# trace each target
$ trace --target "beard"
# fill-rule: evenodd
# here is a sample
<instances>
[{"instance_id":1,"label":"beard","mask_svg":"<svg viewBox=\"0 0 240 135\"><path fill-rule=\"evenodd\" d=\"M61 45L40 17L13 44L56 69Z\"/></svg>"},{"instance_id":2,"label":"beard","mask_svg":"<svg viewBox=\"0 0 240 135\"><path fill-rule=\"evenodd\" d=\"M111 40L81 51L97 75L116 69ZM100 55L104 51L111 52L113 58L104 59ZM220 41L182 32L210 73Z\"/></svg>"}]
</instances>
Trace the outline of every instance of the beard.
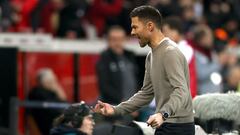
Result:
<instances>
[{"instance_id":1,"label":"beard","mask_svg":"<svg viewBox=\"0 0 240 135\"><path fill-rule=\"evenodd\" d=\"M145 39L138 37L139 41L139 44L141 48L146 47L144 46L148 45L149 42Z\"/></svg>"}]
</instances>

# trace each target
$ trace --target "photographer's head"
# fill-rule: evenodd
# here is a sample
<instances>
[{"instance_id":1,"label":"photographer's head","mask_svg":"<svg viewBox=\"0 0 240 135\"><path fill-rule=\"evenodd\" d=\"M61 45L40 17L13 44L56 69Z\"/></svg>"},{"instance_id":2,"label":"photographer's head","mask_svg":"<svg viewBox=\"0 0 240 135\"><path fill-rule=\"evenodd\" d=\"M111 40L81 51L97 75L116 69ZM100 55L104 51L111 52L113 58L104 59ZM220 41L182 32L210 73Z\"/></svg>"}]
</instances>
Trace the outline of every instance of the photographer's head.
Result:
<instances>
[{"instance_id":1,"label":"photographer's head","mask_svg":"<svg viewBox=\"0 0 240 135\"><path fill-rule=\"evenodd\" d=\"M92 113L90 108L83 102L82 102L78 104L73 104L66 109L64 111L62 115L55 120L54 125L54 126L58 127L56 126L64 125L62 126L73 128L88 135L92 135L93 129L94 124L95 124L93 119L92 117Z\"/></svg>"}]
</instances>

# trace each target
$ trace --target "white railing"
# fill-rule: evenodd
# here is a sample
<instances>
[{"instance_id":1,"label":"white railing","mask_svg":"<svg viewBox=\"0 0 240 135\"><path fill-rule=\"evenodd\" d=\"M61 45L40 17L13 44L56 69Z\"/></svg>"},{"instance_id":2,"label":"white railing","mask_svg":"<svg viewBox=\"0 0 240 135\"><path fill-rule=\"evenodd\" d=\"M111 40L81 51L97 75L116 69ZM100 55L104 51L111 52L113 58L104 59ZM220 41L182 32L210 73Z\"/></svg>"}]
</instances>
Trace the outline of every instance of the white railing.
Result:
<instances>
[{"instance_id":1,"label":"white railing","mask_svg":"<svg viewBox=\"0 0 240 135\"><path fill-rule=\"evenodd\" d=\"M48 34L38 34L18 33L1 33L0 36L0 47L17 47L20 51L29 52L58 52L71 53L92 54L98 54L104 50L107 46L105 45L107 44L105 40L101 39L93 40L75 40L57 39ZM137 41L133 39L128 39L130 40L127 40L125 48L134 52L135 54L140 55L145 55L149 52L150 48L149 47L141 48L140 48L138 43Z\"/></svg>"},{"instance_id":2,"label":"white railing","mask_svg":"<svg viewBox=\"0 0 240 135\"><path fill-rule=\"evenodd\" d=\"M106 47L107 43L104 39L86 40L74 40L60 39L54 38L49 34L43 34L37 33L39 34L25 33L0 33L0 47L17 47L20 51L27 52L56 52L71 53L92 54L98 54L103 51ZM127 40L125 48L132 51L137 55L141 55L145 56L150 50L150 48L149 47L141 48L136 40L129 38L129 40ZM237 54L240 58L240 47L236 47L238 48L231 48L227 51L229 51L234 54Z\"/></svg>"}]
</instances>

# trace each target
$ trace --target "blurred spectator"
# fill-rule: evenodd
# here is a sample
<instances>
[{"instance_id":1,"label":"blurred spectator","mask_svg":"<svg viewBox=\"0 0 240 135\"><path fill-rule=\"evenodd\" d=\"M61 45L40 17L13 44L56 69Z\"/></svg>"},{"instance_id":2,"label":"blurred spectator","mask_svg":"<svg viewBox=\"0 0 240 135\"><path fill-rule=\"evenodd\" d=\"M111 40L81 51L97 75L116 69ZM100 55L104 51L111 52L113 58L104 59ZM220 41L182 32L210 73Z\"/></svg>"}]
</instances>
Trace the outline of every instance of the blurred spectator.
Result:
<instances>
[{"instance_id":1,"label":"blurred spectator","mask_svg":"<svg viewBox=\"0 0 240 135\"><path fill-rule=\"evenodd\" d=\"M42 12L44 12L44 8L47 7L48 4L51 3L50 0L38 0L36 7L34 8L31 14L31 25L33 29L34 33L36 31L38 31L38 29L44 29L41 31L45 31L45 30L42 25L41 26L42 21L43 23ZM44 20L45 23L48 23L49 22L47 17L45 17ZM49 13L44 16L50 15L52 14L50 13ZM51 31L47 31L46 29L46 32L51 33L52 33Z\"/></svg>"},{"instance_id":2,"label":"blurred spectator","mask_svg":"<svg viewBox=\"0 0 240 135\"><path fill-rule=\"evenodd\" d=\"M64 7L64 1L62 0L39 0L38 3L38 5L36 7L33 11L31 15L31 21L33 29L36 32L40 32L51 33L52 35L56 35L57 29L58 31L59 23L59 13Z\"/></svg>"},{"instance_id":3,"label":"blurred spectator","mask_svg":"<svg viewBox=\"0 0 240 135\"><path fill-rule=\"evenodd\" d=\"M120 11L119 15L115 16L111 16L107 18L106 23L106 29L108 29L112 26L115 25L119 25L123 27L128 34L130 34L131 30L131 26L129 25L131 22L129 16L130 12L136 7L139 6L144 5L146 4L148 0L124 0L123 2L123 6L121 12Z\"/></svg>"},{"instance_id":4,"label":"blurred spectator","mask_svg":"<svg viewBox=\"0 0 240 135\"><path fill-rule=\"evenodd\" d=\"M84 17L86 13L90 3L89 0L65 0L64 3L64 8L60 11L59 16L59 24L57 34L57 36L62 37L66 37L71 39L82 38L86 37L86 34L83 25L83 17Z\"/></svg>"},{"instance_id":5,"label":"blurred spectator","mask_svg":"<svg viewBox=\"0 0 240 135\"><path fill-rule=\"evenodd\" d=\"M3 32L7 31L11 24L11 6L9 0L1 0L0 3L0 32L4 31Z\"/></svg>"},{"instance_id":6,"label":"blurred spectator","mask_svg":"<svg viewBox=\"0 0 240 135\"><path fill-rule=\"evenodd\" d=\"M224 88L225 92L230 91L237 91L240 84L240 67L238 66L235 66L231 67L228 73L227 78L227 83Z\"/></svg>"},{"instance_id":7,"label":"blurred spectator","mask_svg":"<svg viewBox=\"0 0 240 135\"><path fill-rule=\"evenodd\" d=\"M204 12L203 0L195 0L193 5L194 9L194 15L196 20L199 21L202 19L203 19L203 10Z\"/></svg>"},{"instance_id":8,"label":"blurred spectator","mask_svg":"<svg viewBox=\"0 0 240 135\"><path fill-rule=\"evenodd\" d=\"M190 28L196 24L196 20L194 12L194 8L193 5L185 7L182 9L182 14L181 14L183 22L184 20L183 26L184 24L184 31L187 31L185 32L189 31Z\"/></svg>"},{"instance_id":9,"label":"blurred spectator","mask_svg":"<svg viewBox=\"0 0 240 135\"><path fill-rule=\"evenodd\" d=\"M213 35L212 31L208 26L204 25L197 25L193 30L193 42L191 42L192 46L194 47L195 51L197 69L198 89L198 94L203 94L217 92L221 92L222 90L222 78L220 74L219 74L221 70L221 66L222 66L220 61L216 54L214 54L213 49Z\"/></svg>"},{"instance_id":10,"label":"blurred spectator","mask_svg":"<svg viewBox=\"0 0 240 135\"><path fill-rule=\"evenodd\" d=\"M57 81L57 79L55 75L51 69L44 68L39 71L37 75L37 86L31 90L28 96L28 99L32 101L49 102L65 102L66 100L66 96L63 90ZM49 109L32 109L31 108L30 113L33 117L40 131L43 135L48 135L54 118L59 115L60 111L59 110Z\"/></svg>"},{"instance_id":11,"label":"blurred spectator","mask_svg":"<svg viewBox=\"0 0 240 135\"><path fill-rule=\"evenodd\" d=\"M130 32L130 25L129 27L130 20L128 16L129 12L136 6L148 4L158 8L162 13L164 17L171 16L179 16L184 22L184 29L186 32L197 23L208 24L219 37L219 28L226 32L228 37L225 42L236 45L239 41L239 28L237 28L240 20L240 15L239 8L240 4L239 0L210 0L212 1L204 0L132 0L58 0L1 0L0 4L2 12L2 15L0 25L0 31L23 32L44 32L72 39L81 38L86 38L91 39L96 38L96 36L102 37L105 33L107 29L113 25L120 25L128 32ZM221 48L224 43L220 42L221 45L216 45Z\"/></svg>"},{"instance_id":12,"label":"blurred spectator","mask_svg":"<svg viewBox=\"0 0 240 135\"><path fill-rule=\"evenodd\" d=\"M215 41L214 41L216 45L215 46L215 50L219 52L223 51L226 47L227 45L228 39L228 37L229 39L228 34L225 29L221 28L218 28L214 30Z\"/></svg>"},{"instance_id":13,"label":"blurred spectator","mask_svg":"<svg viewBox=\"0 0 240 135\"><path fill-rule=\"evenodd\" d=\"M236 17L237 16L232 16L232 18L229 18L226 22L226 23L224 27L225 28L227 33L228 33L228 45L233 46L237 46L240 42L240 36L239 27L240 29L239 24L239 22ZM238 19L240 19L239 17Z\"/></svg>"},{"instance_id":14,"label":"blurred spectator","mask_svg":"<svg viewBox=\"0 0 240 135\"><path fill-rule=\"evenodd\" d=\"M137 86L137 77L136 79L137 71L137 67L135 63L135 58L132 52L130 52L124 49L124 43L126 39L126 35L124 30L120 27L118 26L114 26L109 30L107 39L108 41L108 49L103 52L102 51L101 57L98 63L97 64L97 72L99 81L100 97L101 100L112 104L118 104L123 101L128 99L130 97L136 92Z\"/></svg>"},{"instance_id":15,"label":"blurred spectator","mask_svg":"<svg viewBox=\"0 0 240 135\"><path fill-rule=\"evenodd\" d=\"M209 1L205 0L204 3L204 12L208 23L210 27L214 29L217 28L222 27L224 23L225 25L226 20L228 20L230 16L235 16L235 13L232 7L233 7L232 3L230 1L220 0L213 0Z\"/></svg>"},{"instance_id":16,"label":"blurred spectator","mask_svg":"<svg viewBox=\"0 0 240 135\"><path fill-rule=\"evenodd\" d=\"M237 46L240 42L240 36L238 20L235 18L230 18L224 25L223 27L215 29L214 33L215 35L215 44L216 42L215 48L217 51L221 51L227 47L233 47Z\"/></svg>"},{"instance_id":17,"label":"blurred spectator","mask_svg":"<svg viewBox=\"0 0 240 135\"><path fill-rule=\"evenodd\" d=\"M237 50L237 48L235 47L229 46L225 46L225 48L218 53L219 59L221 62L222 68L221 73L223 77L223 80L224 92L226 92L230 89L228 85L228 79L229 73L231 68L238 64L238 58L235 50Z\"/></svg>"},{"instance_id":18,"label":"blurred spectator","mask_svg":"<svg viewBox=\"0 0 240 135\"><path fill-rule=\"evenodd\" d=\"M90 108L83 102L79 103L81 104L73 104L64 111L62 115L55 119L54 124L54 128L52 128L50 134L53 135L92 135L93 131L94 124L95 124L93 119L92 116Z\"/></svg>"},{"instance_id":19,"label":"blurred spectator","mask_svg":"<svg viewBox=\"0 0 240 135\"><path fill-rule=\"evenodd\" d=\"M173 16L177 16L181 17L181 18L184 23L183 24L182 22L184 31L188 31L196 22L198 22L202 21L203 9L203 5L201 0L191 1L193 0L151 0L147 3L155 7L162 13L163 17Z\"/></svg>"},{"instance_id":20,"label":"blurred spectator","mask_svg":"<svg viewBox=\"0 0 240 135\"><path fill-rule=\"evenodd\" d=\"M221 27L221 23L218 23L223 21L222 19L221 12L219 4L221 0L215 0L208 2L210 1L205 0L204 3L204 14L208 22L208 24L210 27L215 29L216 28Z\"/></svg>"},{"instance_id":21,"label":"blurred spectator","mask_svg":"<svg viewBox=\"0 0 240 135\"><path fill-rule=\"evenodd\" d=\"M178 47L180 50L184 55L187 61L189 66L190 80L190 86L191 94L193 98L196 96L197 92L197 77L195 61L195 56L194 51L191 45L190 46L187 40L185 40L183 28L183 24L180 18L176 17L169 17L165 19L162 25L162 30L164 35L170 38L178 44Z\"/></svg>"},{"instance_id":22,"label":"blurred spectator","mask_svg":"<svg viewBox=\"0 0 240 135\"><path fill-rule=\"evenodd\" d=\"M161 13L163 17L166 17L172 15L179 16L182 11L182 9L179 4L179 0L151 0L147 3L150 4L152 6L156 7Z\"/></svg>"},{"instance_id":23,"label":"blurred spectator","mask_svg":"<svg viewBox=\"0 0 240 135\"><path fill-rule=\"evenodd\" d=\"M39 0L11 0L11 4L13 11L12 16L13 24L10 28L10 31L13 32L32 32L31 23L31 13L36 6L38 1Z\"/></svg>"},{"instance_id":24,"label":"blurred spectator","mask_svg":"<svg viewBox=\"0 0 240 135\"><path fill-rule=\"evenodd\" d=\"M105 21L107 18L114 17L119 15L123 8L123 0L93 0L93 2L91 6L90 5L89 10L86 16L86 17L89 21L89 22L95 26L96 30L98 36L102 36L106 27L105 23L106 23Z\"/></svg>"}]
</instances>

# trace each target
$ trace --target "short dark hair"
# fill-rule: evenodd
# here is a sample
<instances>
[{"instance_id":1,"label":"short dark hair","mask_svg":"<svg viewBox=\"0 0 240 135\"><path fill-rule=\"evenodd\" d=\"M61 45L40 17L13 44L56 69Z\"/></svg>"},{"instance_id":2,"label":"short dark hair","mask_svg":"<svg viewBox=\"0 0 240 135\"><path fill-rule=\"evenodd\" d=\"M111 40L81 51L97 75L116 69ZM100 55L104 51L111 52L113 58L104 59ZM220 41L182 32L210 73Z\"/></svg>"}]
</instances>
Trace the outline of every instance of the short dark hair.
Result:
<instances>
[{"instance_id":1,"label":"short dark hair","mask_svg":"<svg viewBox=\"0 0 240 135\"><path fill-rule=\"evenodd\" d=\"M162 17L161 13L158 11L159 10L151 6L147 5L142 5L144 6L141 6L134 8L130 14L131 19L133 17L138 17L138 18L146 21L150 21L154 22L159 29L161 28L162 18Z\"/></svg>"},{"instance_id":2,"label":"short dark hair","mask_svg":"<svg viewBox=\"0 0 240 135\"><path fill-rule=\"evenodd\" d=\"M54 120L53 125L54 126L58 126L62 124L67 124L68 122L72 122L71 123L74 128L78 128L81 127L82 123L83 120L85 116L92 114L91 110L89 106L85 104L86 103L82 101L82 102L74 104L71 105L64 110L62 115L61 115Z\"/></svg>"},{"instance_id":3,"label":"short dark hair","mask_svg":"<svg viewBox=\"0 0 240 135\"><path fill-rule=\"evenodd\" d=\"M173 17L169 17L164 20L162 25L167 25L172 29L176 30L177 31L181 34L184 34L183 24L180 18L175 16L171 16Z\"/></svg>"}]
</instances>

